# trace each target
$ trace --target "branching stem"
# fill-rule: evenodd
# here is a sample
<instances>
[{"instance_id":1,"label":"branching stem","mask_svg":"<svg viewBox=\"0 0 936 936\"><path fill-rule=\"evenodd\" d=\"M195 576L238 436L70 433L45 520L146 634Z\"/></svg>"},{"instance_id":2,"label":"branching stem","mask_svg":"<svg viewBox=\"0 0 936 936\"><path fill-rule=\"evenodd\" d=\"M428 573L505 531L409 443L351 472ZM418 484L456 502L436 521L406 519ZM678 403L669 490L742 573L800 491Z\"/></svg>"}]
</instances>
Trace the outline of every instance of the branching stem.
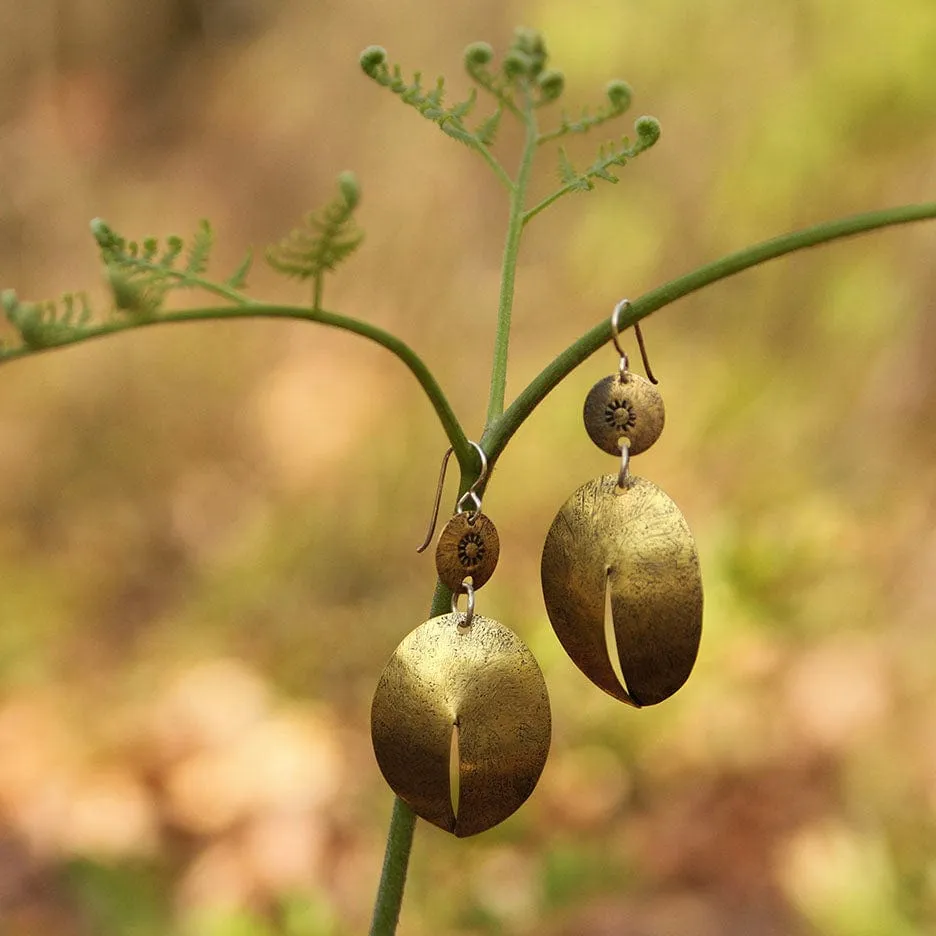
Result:
<instances>
[{"instance_id":1,"label":"branching stem","mask_svg":"<svg viewBox=\"0 0 936 936\"><path fill-rule=\"evenodd\" d=\"M579 187L574 182L563 186L552 193L541 201L536 205L524 213L522 220L524 226L538 214L547 208L561 197L575 190Z\"/></svg>"},{"instance_id":2,"label":"branching stem","mask_svg":"<svg viewBox=\"0 0 936 936\"><path fill-rule=\"evenodd\" d=\"M124 262L125 267L148 272L158 272L183 284L188 288L199 289L223 299L230 301L241 307L251 305L252 301L243 292L225 284L213 281L187 271L163 267L158 264L141 259L126 258Z\"/></svg>"},{"instance_id":3,"label":"branching stem","mask_svg":"<svg viewBox=\"0 0 936 936\"><path fill-rule=\"evenodd\" d=\"M514 181L510 176L508 172L487 146L478 139L472 145L490 167L509 193L513 194L515 187Z\"/></svg>"},{"instance_id":4,"label":"branching stem","mask_svg":"<svg viewBox=\"0 0 936 936\"><path fill-rule=\"evenodd\" d=\"M621 319L621 327L625 328L682 297L742 271L792 252L884 227L936 218L936 201L870 212L816 225L805 229L776 237L728 255L669 282L634 300ZM548 393L578 366L611 339L610 328L606 317L552 361L518 396L500 419L488 427L480 442L491 462L495 461L509 440Z\"/></svg>"}]
</instances>

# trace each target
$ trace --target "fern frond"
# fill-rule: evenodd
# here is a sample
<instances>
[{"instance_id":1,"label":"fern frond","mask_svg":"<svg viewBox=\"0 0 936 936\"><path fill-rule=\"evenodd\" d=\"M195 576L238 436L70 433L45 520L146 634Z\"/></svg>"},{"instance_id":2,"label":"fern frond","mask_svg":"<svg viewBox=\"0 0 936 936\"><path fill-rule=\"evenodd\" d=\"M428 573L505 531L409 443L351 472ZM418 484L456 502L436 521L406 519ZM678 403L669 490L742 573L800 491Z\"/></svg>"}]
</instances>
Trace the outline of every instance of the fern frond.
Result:
<instances>
[{"instance_id":1,"label":"fern frond","mask_svg":"<svg viewBox=\"0 0 936 936\"><path fill-rule=\"evenodd\" d=\"M632 145L627 136L623 137L620 142L600 145L596 160L584 172L580 172L573 166L563 148L559 148L559 164L558 173L566 192L588 191L594 188L595 179L615 184L620 180L611 169L614 167L623 167L629 161L654 144L660 136L660 125L653 117L641 117L635 123L637 134L637 141Z\"/></svg>"},{"instance_id":2,"label":"fern frond","mask_svg":"<svg viewBox=\"0 0 936 936\"><path fill-rule=\"evenodd\" d=\"M159 261L159 265L168 269L172 268L176 260L181 254L184 247L184 242L182 238L176 235L170 235L166 240L166 249Z\"/></svg>"},{"instance_id":3,"label":"fern frond","mask_svg":"<svg viewBox=\"0 0 936 936\"><path fill-rule=\"evenodd\" d=\"M468 115L474 107L477 99L477 91L472 88L468 98L452 107L448 113L450 117L460 120Z\"/></svg>"},{"instance_id":4,"label":"fern frond","mask_svg":"<svg viewBox=\"0 0 936 936\"><path fill-rule=\"evenodd\" d=\"M586 106L577 119L571 119L566 113L562 114L560 125L557 129L541 134L538 141L541 144L572 134L583 134L600 125L625 113L630 106L633 92L626 82L618 80L610 82L606 90L607 102L593 114Z\"/></svg>"},{"instance_id":5,"label":"fern frond","mask_svg":"<svg viewBox=\"0 0 936 936\"><path fill-rule=\"evenodd\" d=\"M185 272L191 275L198 275L204 272L207 268L210 253L214 240L212 228L207 220L202 220L193 238L187 257Z\"/></svg>"},{"instance_id":6,"label":"fern frond","mask_svg":"<svg viewBox=\"0 0 936 936\"><path fill-rule=\"evenodd\" d=\"M559 164L559 168L558 173L561 181L565 184L572 184L579 178L579 174L569 159L564 149L560 147L558 152Z\"/></svg>"},{"instance_id":7,"label":"fern frond","mask_svg":"<svg viewBox=\"0 0 936 936\"><path fill-rule=\"evenodd\" d=\"M247 277L252 266L253 258L253 251L249 249L243 260L231 276L224 281L226 285L239 290L246 288L247 284Z\"/></svg>"},{"instance_id":8,"label":"fern frond","mask_svg":"<svg viewBox=\"0 0 936 936\"><path fill-rule=\"evenodd\" d=\"M207 221L201 221L187 248L184 239L175 235L168 236L162 244L154 237L144 238L140 243L128 240L114 231L102 219L95 219L90 226L98 244L117 311L141 317L150 317L158 312L170 291L177 289L200 288L241 304L247 301L239 292L244 286L249 263L238 270L236 276L224 282L214 282L204 277L214 242L213 230ZM177 263L185 252L185 262L183 268L177 268Z\"/></svg>"},{"instance_id":9,"label":"fern frond","mask_svg":"<svg viewBox=\"0 0 936 936\"><path fill-rule=\"evenodd\" d=\"M244 287L251 260L250 253L225 282L215 282L204 278L213 242L213 232L207 221L202 222L187 246L178 236L168 236L162 244L157 238L148 237L139 242L124 238L102 220L96 218L90 225L97 242L114 302L109 314L95 317L84 293L65 293L57 300L23 303L12 289L0 294L2 312L19 335L19 345L0 343L0 360L132 326L135 322L152 318L158 313L169 291L181 288L200 288L243 306L248 300L238 291ZM176 265L184 252L184 267L177 269Z\"/></svg>"},{"instance_id":10,"label":"fern frond","mask_svg":"<svg viewBox=\"0 0 936 936\"><path fill-rule=\"evenodd\" d=\"M467 73L478 85L496 98L499 105L498 110L505 108L517 114L518 110L514 100L512 84L506 73L495 75L486 67L493 60L494 52L491 46L484 42L476 42L466 47L464 55L464 62Z\"/></svg>"},{"instance_id":11,"label":"fern frond","mask_svg":"<svg viewBox=\"0 0 936 936\"><path fill-rule=\"evenodd\" d=\"M494 143L499 126L503 111L503 107L499 104L496 110L474 130L474 135L480 142L486 146L490 146Z\"/></svg>"},{"instance_id":12,"label":"fern frond","mask_svg":"<svg viewBox=\"0 0 936 936\"><path fill-rule=\"evenodd\" d=\"M91 330L92 313L85 294L65 293L59 301L21 302L14 290L6 290L0 295L0 299L6 318L18 333L23 347L33 351L44 349L75 340L84 332ZM0 348L0 359L21 353L21 349L3 344Z\"/></svg>"},{"instance_id":13,"label":"fern frond","mask_svg":"<svg viewBox=\"0 0 936 936\"><path fill-rule=\"evenodd\" d=\"M444 107L445 87L444 78L439 77L433 89L426 92L422 85L422 76L420 72L414 73L412 82L406 83L399 65L389 66L386 51L377 45L364 50L360 58L360 64L365 73L379 84L386 87L399 96L402 101L415 109L425 118L435 123L448 135L475 147L479 141L462 123L476 104L477 92L473 88L468 98L448 107Z\"/></svg>"},{"instance_id":14,"label":"fern frond","mask_svg":"<svg viewBox=\"0 0 936 936\"><path fill-rule=\"evenodd\" d=\"M265 256L271 267L286 275L301 279L320 278L326 271L331 271L360 245L363 235L353 219L353 213L359 199L359 192L356 181L351 173L343 173L339 178L339 195L322 210L308 213L302 226L296 228L278 243L267 248Z\"/></svg>"},{"instance_id":15,"label":"fern frond","mask_svg":"<svg viewBox=\"0 0 936 936\"><path fill-rule=\"evenodd\" d=\"M501 106L520 117L521 108L517 104L516 93L525 98L531 85L539 92L539 99L534 106L553 100L561 94L563 81L559 72L546 72L546 66L549 56L542 36L538 31L526 28L518 28L497 72L492 72L488 67L493 60L494 52L489 44L482 42L471 43L464 52L464 63L469 76L481 87L496 97Z\"/></svg>"}]
</instances>

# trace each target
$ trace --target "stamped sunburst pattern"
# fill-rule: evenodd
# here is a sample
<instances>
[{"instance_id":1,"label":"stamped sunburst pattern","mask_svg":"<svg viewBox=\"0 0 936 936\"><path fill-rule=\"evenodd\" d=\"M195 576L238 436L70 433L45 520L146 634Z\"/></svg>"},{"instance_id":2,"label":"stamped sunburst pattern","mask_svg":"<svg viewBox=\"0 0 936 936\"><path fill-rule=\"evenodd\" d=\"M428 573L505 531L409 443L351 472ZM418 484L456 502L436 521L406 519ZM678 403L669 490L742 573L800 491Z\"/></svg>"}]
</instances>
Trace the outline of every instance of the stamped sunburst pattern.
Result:
<instances>
[{"instance_id":1,"label":"stamped sunburst pattern","mask_svg":"<svg viewBox=\"0 0 936 936\"><path fill-rule=\"evenodd\" d=\"M606 423L611 427L619 431L624 431L635 427L637 420L636 414L628 399L613 399L607 404L604 415Z\"/></svg>"},{"instance_id":2,"label":"stamped sunburst pattern","mask_svg":"<svg viewBox=\"0 0 936 936\"><path fill-rule=\"evenodd\" d=\"M483 560L485 553L485 545L483 537L477 533L473 532L467 532L460 540L458 544L458 558L463 567L469 568L475 566Z\"/></svg>"}]
</instances>

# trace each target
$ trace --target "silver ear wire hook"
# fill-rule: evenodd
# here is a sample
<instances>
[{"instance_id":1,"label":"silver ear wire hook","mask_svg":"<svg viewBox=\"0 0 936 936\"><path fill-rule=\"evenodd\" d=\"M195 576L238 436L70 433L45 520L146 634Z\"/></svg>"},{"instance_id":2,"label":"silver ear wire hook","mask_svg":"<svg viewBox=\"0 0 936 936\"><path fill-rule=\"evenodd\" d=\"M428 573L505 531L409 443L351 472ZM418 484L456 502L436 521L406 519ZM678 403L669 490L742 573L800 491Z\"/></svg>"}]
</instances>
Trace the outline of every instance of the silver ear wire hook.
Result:
<instances>
[{"instance_id":1,"label":"silver ear wire hook","mask_svg":"<svg viewBox=\"0 0 936 936\"><path fill-rule=\"evenodd\" d=\"M612 341L620 357L620 373L622 377L629 370L629 358L619 343L620 327L620 314L631 306L630 300L624 298L614 308L611 319ZM642 333L639 324L635 322L633 326L637 339L643 365L649 381L655 385L659 382L654 375L650 366Z\"/></svg>"},{"instance_id":2,"label":"silver ear wire hook","mask_svg":"<svg viewBox=\"0 0 936 936\"><path fill-rule=\"evenodd\" d=\"M469 518L470 523L474 522L481 510L481 498L476 490L486 481L488 470L488 462L486 454L478 443L468 440L478 453L481 464L481 469L477 478L469 488L459 499L456 505L456 513L465 513L465 505L469 500L473 505ZM425 539L421 546L417 548L417 552L421 553L429 546L435 531L449 458L454 450L450 447L446 452L443 458L429 526Z\"/></svg>"},{"instance_id":3,"label":"silver ear wire hook","mask_svg":"<svg viewBox=\"0 0 936 936\"><path fill-rule=\"evenodd\" d=\"M486 482L488 471L488 462L486 454L478 443L469 440L471 445L475 448L479 455L481 466L478 476L466 492L457 500L456 509L457 513L464 513L466 509L465 503L470 501L474 504L468 519L470 524L474 522L481 510L481 497L476 491Z\"/></svg>"}]
</instances>

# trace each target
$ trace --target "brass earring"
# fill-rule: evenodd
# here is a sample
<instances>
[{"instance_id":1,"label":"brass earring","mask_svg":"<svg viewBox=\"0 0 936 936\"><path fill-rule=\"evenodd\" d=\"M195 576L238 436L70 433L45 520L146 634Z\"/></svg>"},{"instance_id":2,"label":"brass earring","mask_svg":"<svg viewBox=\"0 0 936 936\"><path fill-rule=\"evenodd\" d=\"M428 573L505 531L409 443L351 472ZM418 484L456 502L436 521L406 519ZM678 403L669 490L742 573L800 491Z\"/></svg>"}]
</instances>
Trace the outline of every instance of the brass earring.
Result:
<instances>
[{"instance_id":1,"label":"brass earring","mask_svg":"<svg viewBox=\"0 0 936 936\"><path fill-rule=\"evenodd\" d=\"M498 622L475 613L475 593L492 575L500 552L496 526L481 511L480 491L486 477L486 455L476 443L472 443L482 459L482 474L459 501L456 512L441 532L436 552L438 578L452 591L452 611L422 623L399 644L381 675L372 704L372 740L378 764L389 786L422 818L462 838L486 830L510 816L531 794L544 767L550 745L551 721L546 683L533 655L516 634ZM449 451L443 462L434 516L438 509ZM461 613L456 606L459 594L467 595L467 610ZM427 538L420 551L428 545L434 529L434 517ZM457 788L450 788L455 771Z\"/></svg>"},{"instance_id":2,"label":"brass earring","mask_svg":"<svg viewBox=\"0 0 936 936\"><path fill-rule=\"evenodd\" d=\"M686 681L695 663L701 635L703 595L698 555L690 529L675 503L652 482L629 473L629 459L650 447L662 432L665 416L663 402L649 367L638 325L634 325L649 381L630 371L627 356L618 342L620 315L630 304L624 299L615 308L611 321L612 338L620 357L619 372L596 383L585 400L584 419L587 433L599 448L620 458L618 472L593 480L577 490L562 507L549 530L542 555L541 578L547 612L557 636L574 663L599 687L620 700L638 707L658 703L673 694ZM615 673L605 629L605 606L609 591L614 640L624 686Z\"/></svg>"}]
</instances>

